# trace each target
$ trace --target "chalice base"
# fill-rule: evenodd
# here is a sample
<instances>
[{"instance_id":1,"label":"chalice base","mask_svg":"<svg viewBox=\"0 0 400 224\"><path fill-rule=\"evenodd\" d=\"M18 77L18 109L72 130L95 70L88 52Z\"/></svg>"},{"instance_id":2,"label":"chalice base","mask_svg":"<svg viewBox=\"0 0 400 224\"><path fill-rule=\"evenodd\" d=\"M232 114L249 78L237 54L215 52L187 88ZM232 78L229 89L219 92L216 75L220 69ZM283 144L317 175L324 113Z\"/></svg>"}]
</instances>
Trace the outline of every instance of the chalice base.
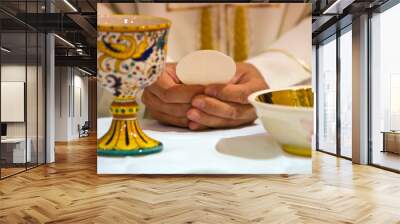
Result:
<instances>
[{"instance_id":1,"label":"chalice base","mask_svg":"<svg viewBox=\"0 0 400 224\"><path fill-rule=\"evenodd\" d=\"M147 136L142 130L136 115L138 110L138 106L134 99L125 97L126 98L116 98L110 107L113 114L113 118L111 126L107 133L98 140L98 147L97 154L103 156L130 156L143 155L160 152L163 147L162 143Z\"/></svg>"},{"instance_id":2,"label":"chalice base","mask_svg":"<svg viewBox=\"0 0 400 224\"><path fill-rule=\"evenodd\" d=\"M312 153L311 148L303 148L295 146L287 145L282 145L283 150L291 154L292 154L305 157L311 157L312 155Z\"/></svg>"}]
</instances>

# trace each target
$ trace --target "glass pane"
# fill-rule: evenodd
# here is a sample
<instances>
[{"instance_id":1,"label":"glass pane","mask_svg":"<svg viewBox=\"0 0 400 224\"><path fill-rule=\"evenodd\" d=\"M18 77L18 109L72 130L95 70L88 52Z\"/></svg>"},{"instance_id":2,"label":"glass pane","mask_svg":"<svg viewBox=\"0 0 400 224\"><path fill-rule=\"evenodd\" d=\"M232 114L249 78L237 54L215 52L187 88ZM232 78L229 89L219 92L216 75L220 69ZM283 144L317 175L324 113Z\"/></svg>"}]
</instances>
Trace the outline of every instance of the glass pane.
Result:
<instances>
[{"instance_id":1,"label":"glass pane","mask_svg":"<svg viewBox=\"0 0 400 224\"><path fill-rule=\"evenodd\" d=\"M28 42L28 50L27 73L27 80L26 84L27 88L27 97L26 101L27 105L27 141L29 145L27 149L31 151L30 156L31 157L29 163L27 164L29 168L37 165L38 156L37 149L38 151L37 134L38 130L37 129L38 125L37 124L38 121L37 116L38 112L37 109L38 89L37 85L38 77L38 69L37 65L38 61L38 48L37 50L38 42L38 36L36 32L27 33Z\"/></svg>"},{"instance_id":2,"label":"glass pane","mask_svg":"<svg viewBox=\"0 0 400 224\"><path fill-rule=\"evenodd\" d=\"M1 50L1 113L2 135L1 143L2 177L8 176L21 171L25 170L26 162L30 162L31 157L30 150L27 151L26 137L25 108L25 96L27 67L26 64L26 33L4 33L1 34L1 44L4 50Z\"/></svg>"},{"instance_id":3,"label":"glass pane","mask_svg":"<svg viewBox=\"0 0 400 224\"><path fill-rule=\"evenodd\" d=\"M0 24L1 55L2 57L0 61L1 69L1 107L2 137L0 153L1 178L22 171L45 161L45 145L44 141L45 125L45 76L44 72L45 58L45 36L22 22L5 14L0 12L1 19ZM32 14L39 13L43 13L45 9L45 1L31 1L19 0L13 1L0 1L0 7L14 15L21 18L38 19Z\"/></svg>"},{"instance_id":4,"label":"glass pane","mask_svg":"<svg viewBox=\"0 0 400 224\"><path fill-rule=\"evenodd\" d=\"M335 39L323 45L320 45L318 49L318 93L318 120L319 118L318 127L318 133L318 149L332 153L336 153L336 41Z\"/></svg>"},{"instance_id":5,"label":"glass pane","mask_svg":"<svg viewBox=\"0 0 400 224\"><path fill-rule=\"evenodd\" d=\"M397 27L400 20L400 5L397 5L392 8L380 14L375 15L372 19L372 50L375 54L372 54L372 78L371 82L372 94L372 111L371 115L372 123L372 163L393 169L400 170L400 107L399 103L400 87L400 64L398 60L398 55L400 51L400 45L397 43L400 38L400 34L397 29L392 28Z\"/></svg>"},{"instance_id":6,"label":"glass pane","mask_svg":"<svg viewBox=\"0 0 400 224\"><path fill-rule=\"evenodd\" d=\"M340 109L341 131L341 155L347 157L352 158L352 34L351 30L347 32L340 37L340 66L341 70L340 85Z\"/></svg>"},{"instance_id":7,"label":"glass pane","mask_svg":"<svg viewBox=\"0 0 400 224\"><path fill-rule=\"evenodd\" d=\"M37 79L38 85L38 106L37 104L38 110L38 137L37 135L38 141L37 145L38 153L38 164L42 164L45 163L45 106L45 61L46 57L45 50L45 35L41 33L38 36L39 41L38 42L38 75Z\"/></svg>"},{"instance_id":8,"label":"glass pane","mask_svg":"<svg viewBox=\"0 0 400 224\"><path fill-rule=\"evenodd\" d=\"M316 79L317 73L316 71L317 59L316 45L312 45L312 86L315 93L316 87L316 83L317 77ZM316 126L317 122L314 122L313 130L315 130L313 134L312 141L312 150L316 150L317 148L316 132L317 128ZM314 121L317 121L317 110L314 110L314 115L313 113L314 119ZM314 94L314 102L317 102L316 98L316 94Z\"/></svg>"}]
</instances>

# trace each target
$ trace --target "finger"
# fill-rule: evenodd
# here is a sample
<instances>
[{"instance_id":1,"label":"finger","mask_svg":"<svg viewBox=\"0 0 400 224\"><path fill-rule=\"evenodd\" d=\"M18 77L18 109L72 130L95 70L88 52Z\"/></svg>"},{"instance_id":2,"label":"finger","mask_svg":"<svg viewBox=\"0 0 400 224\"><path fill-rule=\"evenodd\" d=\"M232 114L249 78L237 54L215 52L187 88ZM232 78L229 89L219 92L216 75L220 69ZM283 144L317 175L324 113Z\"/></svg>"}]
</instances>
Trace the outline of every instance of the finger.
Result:
<instances>
[{"instance_id":1,"label":"finger","mask_svg":"<svg viewBox=\"0 0 400 224\"><path fill-rule=\"evenodd\" d=\"M164 78L168 75L166 75L159 80L147 89L154 94L165 103L190 103L194 96L204 92L204 87L200 85L192 85L176 84L172 81L170 77ZM164 79L170 79L169 81Z\"/></svg>"},{"instance_id":2,"label":"finger","mask_svg":"<svg viewBox=\"0 0 400 224\"><path fill-rule=\"evenodd\" d=\"M237 64L237 67L236 72L234 76L229 82L231 84L236 84L240 83L241 80L245 73L240 70L239 69Z\"/></svg>"},{"instance_id":3,"label":"finger","mask_svg":"<svg viewBox=\"0 0 400 224\"><path fill-rule=\"evenodd\" d=\"M235 75L229 82L229 84L238 84L241 78L242 74L235 74Z\"/></svg>"},{"instance_id":4,"label":"finger","mask_svg":"<svg viewBox=\"0 0 400 224\"><path fill-rule=\"evenodd\" d=\"M169 75L176 84L178 84L182 83L179 79L176 73L176 65L178 64L174 63L168 63L165 68L165 73Z\"/></svg>"},{"instance_id":5,"label":"finger","mask_svg":"<svg viewBox=\"0 0 400 224\"><path fill-rule=\"evenodd\" d=\"M154 94L161 98L160 96L164 94L164 92L168 90L168 89L176 84L172 78L164 71L157 80L156 82L155 82L151 85L145 88L145 90L149 90L150 91Z\"/></svg>"},{"instance_id":6,"label":"finger","mask_svg":"<svg viewBox=\"0 0 400 224\"><path fill-rule=\"evenodd\" d=\"M176 126L180 127L184 127L184 128L188 127L188 119L185 117L175 117L159 111L155 110L149 110L151 117L156 120L164 124Z\"/></svg>"},{"instance_id":7,"label":"finger","mask_svg":"<svg viewBox=\"0 0 400 224\"><path fill-rule=\"evenodd\" d=\"M246 83L250 81L249 76L246 76L246 72L247 73L250 71L254 71L254 67L246 63L237 63L236 66L236 72L233 79L228 83L233 84L237 84L242 83L240 84Z\"/></svg>"},{"instance_id":8,"label":"finger","mask_svg":"<svg viewBox=\"0 0 400 224\"><path fill-rule=\"evenodd\" d=\"M146 89L143 93L142 97L142 101L146 106L148 108L152 110L156 110L162 112L163 112L172 116L179 117L185 117L187 112L190 109L191 105L189 103L185 104L171 103L165 103L161 101L158 97L151 92L147 90Z\"/></svg>"},{"instance_id":9,"label":"finger","mask_svg":"<svg viewBox=\"0 0 400 224\"><path fill-rule=\"evenodd\" d=\"M227 102L214 98L204 95L195 96L192 102L192 106L208 114L224 118L233 119L231 120L240 119L245 119L256 118L255 109L251 105L245 104L231 103Z\"/></svg>"},{"instance_id":10,"label":"finger","mask_svg":"<svg viewBox=\"0 0 400 224\"><path fill-rule=\"evenodd\" d=\"M248 100L247 98L252 92L250 88L247 85L243 84L217 84L213 85L210 85L205 88L205 94L209 96L217 98L223 101L225 101L243 104L248 104Z\"/></svg>"},{"instance_id":11,"label":"finger","mask_svg":"<svg viewBox=\"0 0 400 224\"><path fill-rule=\"evenodd\" d=\"M179 84L180 82L176 75L176 64L169 64L166 68L163 73L155 83L146 88L154 94L165 103L190 103L193 97L198 94L204 92L204 87L200 85L189 85Z\"/></svg>"},{"instance_id":12,"label":"finger","mask_svg":"<svg viewBox=\"0 0 400 224\"><path fill-rule=\"evenodd\" d=\"M200 124L196 122L192 121L189 121L188 125L189 129L197 131L205 130L209 128L208 127Z\"/></svg>"},{"instance_id":13,"label":"finger","mask_svg":"<svg viewBox=\"0 0 400 224\"><path fill-rule=\"evenodd\" d=\"M188 112L187 115L189 120L200 124L208 127L217 128L234 127L250 123L254 120L251 119L247 119L241 120L239 119L235 120L217 117L206 113L195 108L191 108Z\"/></svg>"}]
</instances>

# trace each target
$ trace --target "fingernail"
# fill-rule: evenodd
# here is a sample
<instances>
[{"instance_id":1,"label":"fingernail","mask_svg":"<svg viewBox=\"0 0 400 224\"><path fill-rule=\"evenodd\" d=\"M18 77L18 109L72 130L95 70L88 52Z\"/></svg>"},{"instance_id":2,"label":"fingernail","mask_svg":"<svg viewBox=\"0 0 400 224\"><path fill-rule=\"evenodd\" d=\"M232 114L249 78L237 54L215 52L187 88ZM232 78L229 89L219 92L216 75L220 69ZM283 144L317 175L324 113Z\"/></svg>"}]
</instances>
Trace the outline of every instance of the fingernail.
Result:
<instances>
[{"instance_id":1,"label":"fingernail","mask_svg":"<svg viewBox=\"0 0 400 224\"><path fill-rule=\"evenodd\" d=\"M212 87L208 88L207 87L205 91L206 95L207 95L215 97L217 94L217 89Z\"/></svg>"},{"instance_id":2,"label":"fingernail","mask_svg":"<svg viewBox=\"0 0 400 224\"><path fill-rule=\"evenodd\" d=\"M199 114L194 110L192 109L188 111L187 115L189 120L193 120L195 121L199 119Z\"/></svg>"},{"instance_id":3,"label":"fingernail","mask_svg":"<svg viewBox=\"0 0 400 224\"><path fill-rule=\"evenodd\" d=\"M204 100L200 99L195 99L192 104L194 104L192 105L200 109L204 108L205 104Z\"/></svg>"}]
</instances>

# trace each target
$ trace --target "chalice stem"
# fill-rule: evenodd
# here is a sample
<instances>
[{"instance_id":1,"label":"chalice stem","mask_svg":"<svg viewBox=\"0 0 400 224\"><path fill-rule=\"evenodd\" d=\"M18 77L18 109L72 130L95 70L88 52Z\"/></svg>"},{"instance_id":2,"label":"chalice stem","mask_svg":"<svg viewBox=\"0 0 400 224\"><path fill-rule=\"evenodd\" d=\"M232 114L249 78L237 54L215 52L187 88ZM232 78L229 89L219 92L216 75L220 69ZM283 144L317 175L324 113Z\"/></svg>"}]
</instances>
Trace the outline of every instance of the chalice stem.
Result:
<instances>
[{"instance_id":1,"label":"chalice stem","mask_svg":"<svg viewBox=\"0 0 400 224\"><path fill-rule=\"evenodd\" d=\"M116 97L111 105L111 110L113 117L111 126L107 133L98 140L98 148L97 153L100 155L116 156L135 155L143 155L158 152L162 150L162 144L146 135L142 130L137 118L138 106L135 97Z\"/></svg>"}]
</instances>

